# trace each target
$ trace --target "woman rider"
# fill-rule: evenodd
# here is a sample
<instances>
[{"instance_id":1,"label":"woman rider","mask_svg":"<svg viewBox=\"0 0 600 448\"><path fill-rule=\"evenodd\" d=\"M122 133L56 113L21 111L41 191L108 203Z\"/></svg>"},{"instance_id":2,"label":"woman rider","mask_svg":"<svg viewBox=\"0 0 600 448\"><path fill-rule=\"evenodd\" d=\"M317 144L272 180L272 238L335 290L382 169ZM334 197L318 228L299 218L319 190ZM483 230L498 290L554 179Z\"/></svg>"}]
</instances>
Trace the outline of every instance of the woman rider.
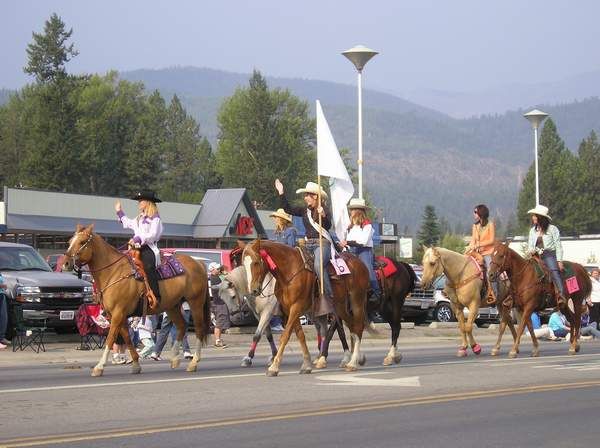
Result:
<instances>
[{"instance_id":1,"label":"woman rider","mask_svg":"<svg viewBox=\"0 0 600 448\"><path fill-rule=\"evenodd\" d=\"M291 247L295 247L297 238L297 230L292 223L292 216L285 212L284 209L280 208L269 216L275 220L275 241L285 244Z\"/></svg>"},{"instance_id":2,"label":"woman rider","mask_svg":"<svg viewBox=\"0 0 600 448\"><path fill-rule=\"evenodd\" d=\"M116 201L115 208L118 217L124 228L128 228L134 231L134 236L129 241L129 245L140 249L140 255L149 284L157 300L160 304L160 293L156 268L160 262L160 254L157 244L163 232L163 227L156 203L161 202L152 191L141 190L132 199L138 201L138 208L139 214L135 219L131 219L126 216L122 209L120 201Z\"/></svg>"},{"instance_id":3,"label":"woman rider","mask_svg":"<svg viewBox=\"0 0 600 448\"><path fill-rule=\"evenodd\" d=\"M373 250L373 235L374 231L370 221L367 219L366 212L367 207L364 199L358 198L352 198L347 207L350 212L351 223L347 231L345 239L340 242L341 247L350 247L352 252L359 257L368 268L371 287L371 293L369 300L376 303L380 303L381 295L379 283L377 280L373 266L374 257Z\"/></svg>"},{"instance_id":4,"label":"woman rider","mask_svg":"<svg viewBox=\"0 0 600 448\"><path fill-rule=\"evenodd\" d=\"M328 231L331 227L331 220L329 211L324 206L323 200L327 197L325 191L313 182L308 182L305 188L298 189L295 193L299 194L304 193L303 197L306 207L291 207L288 201L284 194L284 188L279 179L275 179L275 187L279 195L281 206L285 212L302 218L305 229L305 248L314 254L314 271L318 278L320 278L320 259L319 232L319 215L321 220L321 227L324 267L323 271L324 275L322 280L324 285L324 291L326 296L332 298L332 289L326 266L331 257L331 238ZM320 190L321 195L322 205L318 205L318 196Z\"/></svg>"},{"instance_id":5,"label":"woman rider","mask_svg":"<svg viewBox=\"0 0 600 448\"><path fill-rule=\"evenodd\" d=\"M554 285L559 294L557 302L559 306L566 304L565 293L563 283L560 272L564 269L562 259L563 253L559 230L555 225L550 224L551 218L548 214L548 208L542 205L535 205L537 206L527 212L531 217L532 226L529 232L528 243L528 253L533 254L537 253L541 255L541 259L550 271Z\"/></svg>"},{"instance_id":6,"label":"woman rider","mask_svg":"<svg viewBox=\"0 0 600 448\"><path fill-rule=\"evenodd\" d=\"M495 226L494 222L489 220L489 208L484 204L480 204L475 207L473 212L474 216L474 222L472 228L472 237L466 253L477 253L482 257L486 267L487 272L489 272L495 240ZM488 284L491 284L494 295L494 299L498 299L499 290L497 281L490 281L488 276ZM487 300L489 304L494 303L494 301Z\"/></svg>"}]
</instances>

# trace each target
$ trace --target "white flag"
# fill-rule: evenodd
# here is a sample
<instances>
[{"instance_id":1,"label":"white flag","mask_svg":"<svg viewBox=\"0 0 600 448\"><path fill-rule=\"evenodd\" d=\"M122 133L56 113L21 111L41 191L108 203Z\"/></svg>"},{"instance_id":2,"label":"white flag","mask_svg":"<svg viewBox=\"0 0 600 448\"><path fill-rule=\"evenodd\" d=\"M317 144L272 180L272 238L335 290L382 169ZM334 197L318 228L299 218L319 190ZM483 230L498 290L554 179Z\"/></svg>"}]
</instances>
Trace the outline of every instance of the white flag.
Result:
<instances>
[{"instance_id":1,"label":"white flag","mask_svg":"<svg viewBox=\"0 0 600 448\"><path fill-rule=\"evenodd\" d=\"M350 222L347 208L347 204L354 194L354 188L343 161L340 155L326 120L319 101L317 99L316 104L317 140L317 153L318 175L330 177L330 185L332 219L333 228L338 238L343 239Z\"/></svg>"}]
</instances>

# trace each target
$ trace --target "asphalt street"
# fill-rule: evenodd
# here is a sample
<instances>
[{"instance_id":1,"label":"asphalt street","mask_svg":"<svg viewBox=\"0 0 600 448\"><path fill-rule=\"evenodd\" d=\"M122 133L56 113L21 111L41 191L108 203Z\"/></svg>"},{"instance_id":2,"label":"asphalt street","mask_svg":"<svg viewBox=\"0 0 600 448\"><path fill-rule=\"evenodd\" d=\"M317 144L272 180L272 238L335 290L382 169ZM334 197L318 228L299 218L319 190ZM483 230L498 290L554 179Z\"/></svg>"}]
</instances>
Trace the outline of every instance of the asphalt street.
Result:
<instances>
[{"instance_id":1,"label":"asphalt street","mask_svg":"<svg viewBox=\"0 0 600 448\"><path fill-rule=\"evenodd\" d=\"M342 355L338 349L331 353L329 368L306 375L298 375L301 360L297 350L290 350L277 379L265 376L266 353L261 352L250 369L238 367L244 350L207 350L197 373L185 373L185 363L173 372L167 362L144 361L142 375L131 375L127 366L108 366L102 378L89 377L92 357L83 362L29 363L0 363L0 400L3 410L0 426L0 446L163 447L216 446L221 447L339 446L352 447L407 447L436 446L453 447L538 446L551 447L595 445L599 433L596 422L600 392L600 342L583 342L580 355L568 356L566 343L543 342L541 358L530 358L530 344L523 344L519 359L506 359L507 345L500 357L490 357L491 342L483 342L484 354L478 357L456 358L456 344L445 340L423 343L416 341L402 348L403 360L398 366L382 367L381 362L387 351L385 339L366 345L367 364L357 372L349 373L337 367Z\"/></svg>"}]
</instances>

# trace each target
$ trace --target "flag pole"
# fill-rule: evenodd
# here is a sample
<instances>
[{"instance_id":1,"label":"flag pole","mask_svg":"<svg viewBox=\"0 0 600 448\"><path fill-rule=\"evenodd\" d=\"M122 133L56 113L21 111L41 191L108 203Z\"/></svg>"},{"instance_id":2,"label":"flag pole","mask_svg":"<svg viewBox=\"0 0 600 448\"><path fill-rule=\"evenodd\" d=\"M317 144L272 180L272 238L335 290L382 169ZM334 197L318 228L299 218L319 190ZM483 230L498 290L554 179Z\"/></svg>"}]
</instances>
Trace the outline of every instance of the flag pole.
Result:
<instances>
[{"instance_id":1,"label":"flag pole","mask_svg":"<svg viewBox=\"0 0 600 448\"><path fill-rule=\"evenodd\" d=\"M320 261L320 267L319 265L320 273L320 295L323 296L324 294L324 282L323 277L324 273L323 250L323 245L321 229L322 229L322 218L321 213L318 213L319 231L319 239ZM322 176L318 175L318 208L322 207L321 206L321 177Z\"/></svg>"}]
</instances>

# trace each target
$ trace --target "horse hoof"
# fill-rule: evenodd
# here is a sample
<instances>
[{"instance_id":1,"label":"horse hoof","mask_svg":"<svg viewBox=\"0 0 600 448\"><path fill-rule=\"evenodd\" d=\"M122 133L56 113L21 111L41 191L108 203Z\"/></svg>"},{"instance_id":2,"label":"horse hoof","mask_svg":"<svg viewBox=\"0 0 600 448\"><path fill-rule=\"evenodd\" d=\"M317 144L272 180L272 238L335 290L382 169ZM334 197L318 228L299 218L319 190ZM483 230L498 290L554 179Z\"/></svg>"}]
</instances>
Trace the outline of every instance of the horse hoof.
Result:
<instances>
[{"instance_id":1,"label":"horse hoof","mask_svg":"<svg viewBox=\"0 0 600 448\"><path fill-rule=\"evenodd\" d=\"M575 348L575 350L578 354L580 351L581 347L579 343L578 342Z\"/></svg>"},{"instance_id":2,"label":"horse hoof","mask_svg":"<svg viewBox=\"0 0 600 448\"><path fill-rule=\"evenodd\" d=\"M274 377L278 376L278 371L268 370L267 369L266 375L269 377Z\"/></svg>"},{"instance_id":3,"label":"horse hoof","mask_svg":"<svg viewBox=\"0 0 600 448\"><path fill-rule=\"evenodd\" d=\"M533 350L531 354L531 357L539 357L539 350Z\"/></svg>"},{"instance_id":4,"label":"horse hoof","mask_svg":"<svg viewBox=\"0 0 600 448\"><path fill-rule=\"evenodd\" d=\"M383 361L383 366L391 366L394 361L394 359L392 357L386 356Z\"/></svg>"},{"instance_id":5,"label":"horse hoof","mask_svg":"<svg viewBox=\"0 0 600 448\"><path fill-rule=\"evenodd\" d=\"M460 349L459 349L457 353L457 357L467 357L468 355L467 350L462 348Z\"/></svg>"},{"instance_id":6,"label":"horse hoof","mask_svg":"<svg viewBox=\"0 0 600 448\"><path fill-rule=\"evenodd\" d=\"M192 373L197 371L197 364L193 364L191 363L187 366L186 371Z\"/></svg>"},{"instance_id":7,"label":"horse hoof","mask_svg":"<svg viewBox=\"0 0 600 448\"><path fill-rule=\"evenodd\" d=\"M395 364L400 364L400 363L402 359L402 355L401 354L397 354L399 355L394 356L393 360Z\"/></svg>"},{"instance_id":8,"label":"horse hoof","mask_svg":"<svg viewBox=\"0 0 600 448\"><path fill-rule=\"evenodd\" d=\"M242 367L250 367L252 364L252 359L248 357L244 357L241 364Z\"/></svg>"},{"instance_id":9,"label":"horse hoof","mask_svg":"<svg viewBox=\"0 0 600 448\"><path fill-rule=\"evenodd\" d=\"M500 349L494 348L491 351L491 356L498 356L500 352Z\"/></svg>"},{"instance_id":10,"label":"horse hoof","mask_svg":"<svg viewBox=\"0 0 600 448\"><path fill-rule=\"evenodd\" d=\"M345 371L348 372L354 372L358 370L359 369L355 366L348 364L347 366L346 364Z\"/></svg>"},{"instance_id":11,"label":"horse hoof","mask_svg":"<svg viewBox=\"0 0 600 448\"><path fill-rule=\"evenodd\" d=\"M347 365L348 361L344 360L342 360L339 365L339 368L345 368Z\"/></svg>"},{"instance_id":12,"label":"horse hoof","mask_svg":"<svg viewBox=\"0 0 600 448\"><path fill-rule=\"evenodd\" d=\"M300 369L299 374L310 374L312 373L312 369L311 367L307 367L305 368L301 368L301 371Z\"/></svg>"},{"instance_id":13,"label":"horse hoof","mask_svg":"<svg viewBox=\"0 0 600 448\"><path fill-rule=\"evenodd\" d=\"M476 355L480 355L482 351L482 350L481 346L477 343L471 347L474 354Z\"/></svg>"},{"instance_id":14,"label":"horse hoof","mask_svg":"<svg viewBox=\"0 0 600 448\"><path fill-rule=\"evenodd\" d=\"M327 361L325 357L323 356L321 356L313 363L315 368L318 369L325 369L327 366Z\"/></svg>"},{"instance_id":15,"label":"horse hoof","mask_svg":"<svg viewBox=\"0 0 600 448\"><path fill-rule=\"evenodd\" d=\"M104 369L100 368L93 367L91 375L93 377L99 377L103 375L103 373Z\"/></svg>"},{"instance_id":16,"label":"horse hoof","mask_svg":"<svg viewBox=\"0 0 600 448\"><path fill-rule=\"evenodd\" d=\"M577 352L577 350L573 348L569 348L568 354L571 355L575 355Z\"/></svg>"},{"instance_id":17,"label":"horse hoof","mask_svg":"<svg viewBox=\"0 0 600 448\"><path fill-rule=\"evenodd\" d=\"M364 366L366 363L366 356L363 354L361 354L361 355L358 362L360 366Z\"/></svg>"},{"instance_id":18,"label":"horse hoof","mask_svg":"<svg viewBox=\"0 0 600 448\"><path fill-rule=\"evenodd\" d=\"M171 360L171 369L177 369L180 365L180 359L178 358L176 358Z\"/></svg>"},{"instance_id":19,"label":"horse hoof","mask_svg":"<svg viewBox=\"0 0 600 448\"><path fill-rule=\"evenodd\" d=\"M518 352L516 351L510 351L508 355L508 357L512 359L517 358L517 356Z\"/></svg>"},{"instance_id":20,"label":"horse hoof","mask_svg":"<svg viewBox=\"0 0 600 448\"><path fill-rule=\"evenodd\" d=\"M131 369L131 374L140 374L141 372L141 366L138 364L132 364Z\"/></svg>"}]
</instances>

